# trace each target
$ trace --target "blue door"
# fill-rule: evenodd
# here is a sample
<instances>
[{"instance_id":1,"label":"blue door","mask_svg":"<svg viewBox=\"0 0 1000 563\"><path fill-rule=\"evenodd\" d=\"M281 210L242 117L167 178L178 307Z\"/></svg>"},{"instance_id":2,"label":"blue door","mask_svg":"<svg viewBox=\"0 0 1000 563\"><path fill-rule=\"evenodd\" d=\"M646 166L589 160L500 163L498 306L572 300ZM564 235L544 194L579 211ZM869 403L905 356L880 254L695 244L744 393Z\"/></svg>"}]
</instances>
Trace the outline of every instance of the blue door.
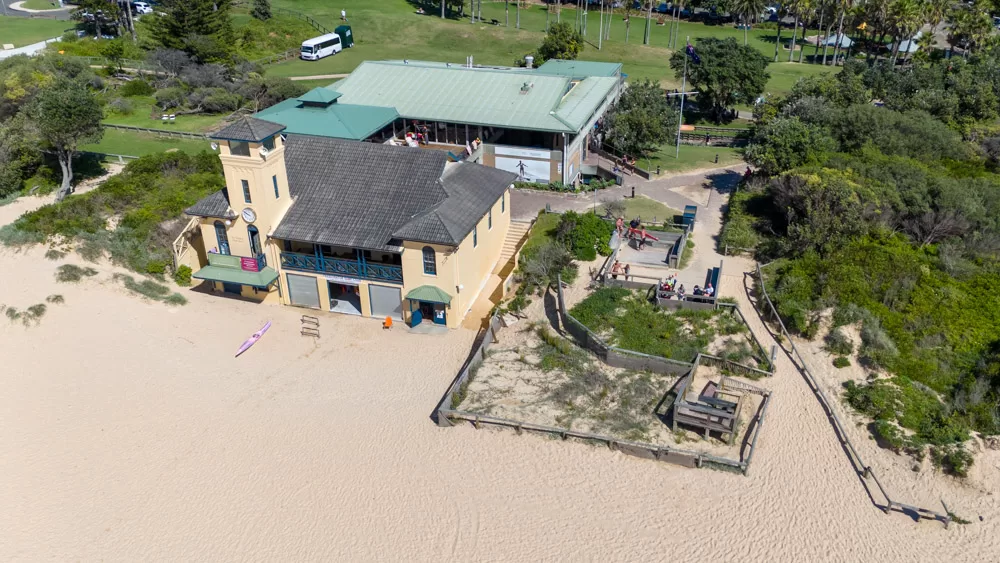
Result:
<instances>
[{"instance_id":1,"label":"blue door","mask_svg":"<svg viewBox=\"0 0 1000 563\"><path fill-rule=\"evenodd\" d=\"M226 293L231 293L239 295L242 293L242 285L233 283L227 283L223 282L223 291Z\"/></svg>"},{"instance_id":2,"label":"blue door","mask_svg":"<svg viewBox=\"0 0 1000 563\"><path fill-rule=\"evenodd\" d=\"M434 311L434 315L433 320L434 324L442 325L446 325L446 315L445 310L443 305L436 305Z\"/></svg>"},{"instance_id":3,"label":"blue door","mask_svg":"<svg viewBox=\"0 0 1000 563\"><path fill-rule=\"evenodd\" d=\"M411 321L410 325L415 326L419 325L423 319L422 314L419 308L411 311Z\"/></svg>"}]
</instances>

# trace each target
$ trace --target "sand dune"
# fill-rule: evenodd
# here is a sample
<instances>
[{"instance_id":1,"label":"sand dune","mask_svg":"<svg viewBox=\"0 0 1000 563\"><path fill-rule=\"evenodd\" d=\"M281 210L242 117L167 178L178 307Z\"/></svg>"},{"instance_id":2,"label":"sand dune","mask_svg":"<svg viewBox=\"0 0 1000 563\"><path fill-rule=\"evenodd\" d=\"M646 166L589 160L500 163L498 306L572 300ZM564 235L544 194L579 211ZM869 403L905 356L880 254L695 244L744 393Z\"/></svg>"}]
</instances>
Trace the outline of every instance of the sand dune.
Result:
<instances>
[{"instance_id":1,"label":"sand dune","mask_svg":"<svg viewBox=\"0 0 1000 563\"><path fill-rule=\"evenodd\" d=\"M298 336L299 309L256 306L188 290L189 305L173 308L140 300L110 280L112 267L77 285L56 284L52 275L60 262L47 261L39 248L22 254L0 249L0 302L21 308L61 293L66 304L52 305L38 327L0 321L0 559L17 561L440 560L473 560L888 561L996 561L1000 552L1000 505L995 494L936 475L915 474L869 443L860 427L855 438L886 484L905 501L937 508L940 497L973 523L949 528L876 510L847 462L819 405L788 360L779 355L778 374L766 384L775 395L749 477L643 461L605 449L500 431L436 427L428 417L469 350L474 334L463 329L435 337L383 331L377 321L323 314L320 342ZM742 296L744 262L728 258L723 292ZM232 355L243 339L270 318L275 326L252 350L237 360ZM996 479L996 455L980 457L986 479Z\"/></svg>"}]
</instances>

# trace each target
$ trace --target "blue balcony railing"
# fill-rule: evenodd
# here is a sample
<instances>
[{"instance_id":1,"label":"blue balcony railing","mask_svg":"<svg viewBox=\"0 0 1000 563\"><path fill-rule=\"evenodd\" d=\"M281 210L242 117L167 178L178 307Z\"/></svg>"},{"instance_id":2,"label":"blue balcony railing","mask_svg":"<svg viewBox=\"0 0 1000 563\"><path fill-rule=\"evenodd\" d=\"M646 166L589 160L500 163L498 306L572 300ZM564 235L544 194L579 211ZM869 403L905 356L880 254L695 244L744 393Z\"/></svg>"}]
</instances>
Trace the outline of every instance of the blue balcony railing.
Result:
<instances>
[{"instance_id":1,"label":"blue balcony railing","mask_svg":"<svg viewBox=\"0 0 1000 563\"><path fill-rule=\"evenodd\" d=\"M400 284L404 283L401 266L370 263L363 260L351 260L326 257L322 255L313 255L288 252L281 252L280 257L282 269L298 270L351 277L376 281L383 281Z\"/></svg>"}]
</instances>

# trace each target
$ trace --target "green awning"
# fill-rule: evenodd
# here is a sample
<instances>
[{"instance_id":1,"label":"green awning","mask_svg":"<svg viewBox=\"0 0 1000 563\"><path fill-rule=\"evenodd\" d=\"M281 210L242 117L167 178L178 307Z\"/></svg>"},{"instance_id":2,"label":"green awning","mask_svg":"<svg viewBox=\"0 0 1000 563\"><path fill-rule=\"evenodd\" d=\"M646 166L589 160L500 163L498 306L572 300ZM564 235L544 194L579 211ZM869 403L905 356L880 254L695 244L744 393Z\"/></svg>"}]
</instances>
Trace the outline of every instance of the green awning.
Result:
<instances>
[{"instance_id":1,"label":"green awning","mask_svg":"<svg viewBox=\"0 0 1000 563\"><path fill-rule=\"evenodd\" d=\"M241 266L241 257L209 253L209 265L202 268L193 274L193 278L226 283L232 283L262 288L266 288L277 279L278 274L273 268L265 267L258 271L244 270Z\"/></svg>"},{"instance_id":2,"label":"green awning","mask_svg":"<svg viewBox=\"0 0 1000 563\"><path fill-rule=\"evenodd\" d=\"M412 301L419 301L449 305L451 300L451 296L436 286L428 285L424 285L416 288L407 293L406 298Z\"/></svg>"}]
</instances>

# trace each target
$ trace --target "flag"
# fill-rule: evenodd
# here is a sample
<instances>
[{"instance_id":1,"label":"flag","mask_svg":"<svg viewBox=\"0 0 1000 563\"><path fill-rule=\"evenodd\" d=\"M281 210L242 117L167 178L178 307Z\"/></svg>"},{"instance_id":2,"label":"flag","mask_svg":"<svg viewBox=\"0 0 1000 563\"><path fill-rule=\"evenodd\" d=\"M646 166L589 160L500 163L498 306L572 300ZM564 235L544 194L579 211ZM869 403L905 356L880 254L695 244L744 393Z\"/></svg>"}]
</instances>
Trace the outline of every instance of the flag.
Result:
<instances>
[{"instance_id":1,"label":"flag","mask_svg":"<svg viewBox=\"0 0 1000 563\"><path fill-rule=\"evenodd\" d=\"M691 44L687 44L686 49L686 53L691 59L694 64L700 64L700 58Z\"/></svg>"}]
</instances>

